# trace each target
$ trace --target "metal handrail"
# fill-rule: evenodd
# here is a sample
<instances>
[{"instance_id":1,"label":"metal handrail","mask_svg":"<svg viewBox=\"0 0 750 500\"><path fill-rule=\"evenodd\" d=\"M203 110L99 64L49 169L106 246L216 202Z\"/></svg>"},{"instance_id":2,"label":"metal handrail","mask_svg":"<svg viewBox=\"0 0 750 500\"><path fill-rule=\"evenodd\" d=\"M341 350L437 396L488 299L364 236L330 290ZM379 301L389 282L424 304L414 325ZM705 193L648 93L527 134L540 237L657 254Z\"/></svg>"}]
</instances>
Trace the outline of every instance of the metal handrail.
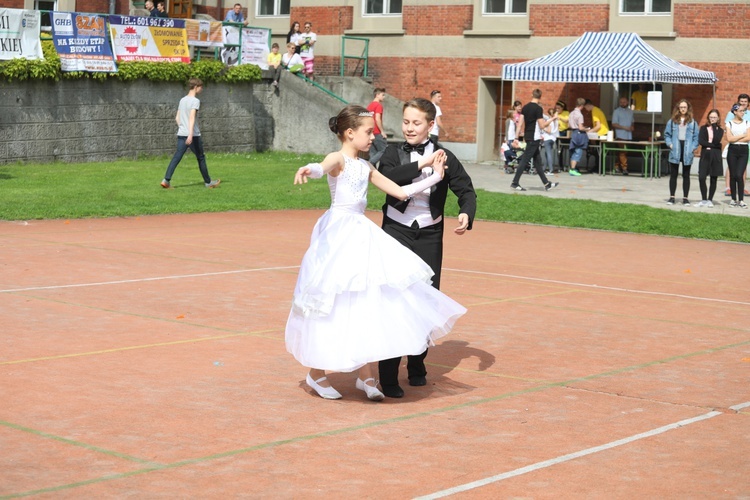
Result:
<instances>
[{"instance_id":1,"label":"metal handrail","mask_svg":"<svg viewBox=\"0 0 750 500\"><path fill-rule=\"evenodd\" d=\"M341 49L340 76L345 76L345 59L355 59L364 61L363 77L368 77L368 65L369 43L369 39L365 38L348 36L342 36ZM360 56L350 56L346 55L346 40L355 40L364 41L364 48Z\"/></svg>"}]
</instances>

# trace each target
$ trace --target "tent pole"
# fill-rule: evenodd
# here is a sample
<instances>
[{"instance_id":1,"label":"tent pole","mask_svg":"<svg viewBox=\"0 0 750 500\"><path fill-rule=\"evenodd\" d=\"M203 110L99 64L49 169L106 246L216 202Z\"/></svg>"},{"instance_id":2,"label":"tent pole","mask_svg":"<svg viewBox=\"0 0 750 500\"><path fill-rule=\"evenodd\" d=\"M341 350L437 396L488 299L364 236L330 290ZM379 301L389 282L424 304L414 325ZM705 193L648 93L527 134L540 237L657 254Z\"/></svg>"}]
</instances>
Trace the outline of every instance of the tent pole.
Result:
<instances>
[{"instance_id":1,"label":"tent pole","mask_svg":"<svg viewBox=\"0 0 750 500\"><path fill-rule=\"evenodd\" d=\"M715 109L716 109L716 90L715 81L712 85L712 94L713 104L712 108Z\"/></svg>"},{"instance_id":2,"label":"tent pole","mask_svg":"<svg viewBox=\"0 0 750 500\"><path fill-rule=\"evenodd\" d=\"M498 147L499 155L498 160L504 159L504 157L501 150L503 141L504 134L508 132L504 129L506 121L505 117L506 113L503 106L504 90L504 80L505 79L501 78L501 91L499 104L500 106L500 131L498 143Z\"/></svg>"},{"instance_id":3,"label":"tent pole","mask_svg":"<svg viewBox=\"0 0 750 500\"><path fill-rule=\"evenodd\" d=\"M651 140L652 144L651 146L652 150L652 154L650 156L650 160L651 164L650 168L652 175L653 179L655 172L655 168L654 147L653 143L656 142L655 131L654 132L655 126L655 113L653 110L651 113L652 120L651 135ZM652 90L656 92L655 83L656 82L652 82ZM660 178L660 171L658 175ZM659 154L661 153L659 149Z\"/></svg>"}]
</instances>

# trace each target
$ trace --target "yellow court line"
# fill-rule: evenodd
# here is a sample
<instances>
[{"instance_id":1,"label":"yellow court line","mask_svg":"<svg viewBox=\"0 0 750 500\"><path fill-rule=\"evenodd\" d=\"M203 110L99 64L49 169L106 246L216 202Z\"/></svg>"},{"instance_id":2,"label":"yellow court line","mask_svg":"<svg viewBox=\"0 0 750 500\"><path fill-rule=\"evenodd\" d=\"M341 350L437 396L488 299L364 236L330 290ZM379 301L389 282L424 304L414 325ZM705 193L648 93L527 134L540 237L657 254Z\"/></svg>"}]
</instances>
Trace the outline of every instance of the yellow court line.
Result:
<instances>
[{"instance_id":1,"label":"yellow court line","mask_svg":"<svg viewBox=\"0 0 750 500\"><path fill-rule=\"evenodd\" d=\"M225 339L246 336L253 336L275 340L279 340L275 337L266 337L262 334L279 331L277 329L269 329L256 332L244 332L203 338L187 339L175 341L130 346L79 353L74 353L59 355L1 362L0 365L9 365L52 360L87 356L141 349L192 343Z\"/></svg>"},{"instance_id":2,"label":"yellow court line","mask_svg":"<svg viewBox=\"0 0 750 500\"><path fill-rule=\"evenodd\" d=\"M551 383L550 380L529 378L496 373L486 370L468 369L450 365L446 365L429 362L425 362L426 365L436 367L450 369L451 372L456 371L479 375L484 375L496 378L509 379L528 382L545 384L546 383Z\"/></svg>"}]
</instances>

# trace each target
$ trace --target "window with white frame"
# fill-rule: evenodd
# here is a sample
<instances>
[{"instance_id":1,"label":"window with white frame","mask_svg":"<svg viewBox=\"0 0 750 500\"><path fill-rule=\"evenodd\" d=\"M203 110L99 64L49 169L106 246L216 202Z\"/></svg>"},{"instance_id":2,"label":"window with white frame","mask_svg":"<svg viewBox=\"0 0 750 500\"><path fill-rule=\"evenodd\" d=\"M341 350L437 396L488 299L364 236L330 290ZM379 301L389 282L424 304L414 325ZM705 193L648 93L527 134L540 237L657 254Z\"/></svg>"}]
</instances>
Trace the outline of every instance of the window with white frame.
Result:
<instances>
[{"instance_id":1,"label":"window with white frame","mask_svg":"<svg viewBox=\"0 0 750 500\"><path fill-rule=\"evenodd\" d=\"M385 14L402 14L402 0L364 0L364 15Z\"/></svg>"},{"instance_id":2,"label":"window with white frame","mask_svg":"<svg viewBox=\"0 0 750 500\"><path fill-rule=\"evenodd\" d=\"M57 0L34 0L34 9L44 11L53 11L57 10ZM49 12L42 12L41 17L41 26L43 30L51 30L51 17Z\"/></svg>"},{"instance_id":3,"label":"window with white frame","mask_svg":"<svg viewBox=\"0 0 750 500\"><path fill-rule=\"evenodd\" d=\"M621 0L620 8L620 12L624 14L669 14L671 11L671 0Z\"/></svg>"},{"instance_id":4,"label":"window with white frame","mask_svg":"<svg viewBox=\"0 0 750 500\"><path fill-rule=\"evenodd\" d=\"M290 13L290 0L258 0L257 5L258 11L256 16L288 16Z\"/></svg>"},{"instance_id":5,"label":"window with white frame","mask_svg":"<svg viewBox=\"0 0 750 500\"><path fill-rule=\"evenodd\" d=\"M523 14L527 13L527 0L485 0L485 14Z\"/></svg>"}]
</instances>

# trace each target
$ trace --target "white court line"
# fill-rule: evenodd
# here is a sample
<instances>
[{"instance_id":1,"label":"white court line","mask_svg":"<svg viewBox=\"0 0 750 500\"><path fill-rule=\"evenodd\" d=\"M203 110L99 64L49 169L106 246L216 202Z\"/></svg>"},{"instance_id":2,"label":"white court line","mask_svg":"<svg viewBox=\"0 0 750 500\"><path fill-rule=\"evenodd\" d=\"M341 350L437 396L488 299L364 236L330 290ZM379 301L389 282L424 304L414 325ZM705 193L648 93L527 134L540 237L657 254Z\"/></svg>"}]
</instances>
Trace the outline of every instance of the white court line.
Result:
<instances>
[{"instance_id":1,"label":"white court line","mask_svg":"<svg viewBox=\"0 0 750 500\"><path fill-rule=\"evenodd\" d=\"M703 415L673 423L642 433L601 445L561 456L480 480L464 484L416 498L416 500L427 500L436 499L481 487L507 479L545 468L595 453L613 448L695 423L715 417L724 413L717 411L713 411ZM731 408L750 406L750 402L737 405Z\"/></svg>"},{"instance_id":2,"label":"white court line","mask_svg":"<svg viewBox=\"0 0 750 500\"><path fill-rule=\"evenodd\" d=\"M506 274L456 269L444 268L442 270L474 274L503 277L524 280L534 281L571 286L575 286L605 290L642 294L654 295L705 301L717 302L742 305L750 305L750 302L735 301L729 300L670 293L634 289L630 289L592 284L581 283L530 277Z\"/></svg>"},{"instance_id":3,"label":"white court line","mask_svg":"<svg viewBox=\"0 0 750 500\"><path fill-rule=\"evenodd\" d=\"M167 276L103 282L85 283L61 285L43 286L1 290L0 293L6 293L58 289L110 285L143 282L165 280L212 276L234 274L292 269L299 268L299 265L295 266L289 266L250 269L194 274Z\"/></svg>"},{"instance_id":4,"label":"white court line","mask_svg":"<svg viewBox=\"0 0 750 500\"><path fill-rule=\"evenodd\" d=\"M462 273L492 276L572 286L639 294L655 295L711 302L717 302L750 306L750 302L733 301L729 300L652 291L622 288L583 283L571 282L507 274L476 271L462 269L444 268L444 270ZM58 289L95 286L100 286L131 283L210 276L291 269L300 268L296 266L288 266L252 269L195 274L167 276L114 281L32 287L0 290L0 293L6 293Z\"/></svg>"}]
</instances>

